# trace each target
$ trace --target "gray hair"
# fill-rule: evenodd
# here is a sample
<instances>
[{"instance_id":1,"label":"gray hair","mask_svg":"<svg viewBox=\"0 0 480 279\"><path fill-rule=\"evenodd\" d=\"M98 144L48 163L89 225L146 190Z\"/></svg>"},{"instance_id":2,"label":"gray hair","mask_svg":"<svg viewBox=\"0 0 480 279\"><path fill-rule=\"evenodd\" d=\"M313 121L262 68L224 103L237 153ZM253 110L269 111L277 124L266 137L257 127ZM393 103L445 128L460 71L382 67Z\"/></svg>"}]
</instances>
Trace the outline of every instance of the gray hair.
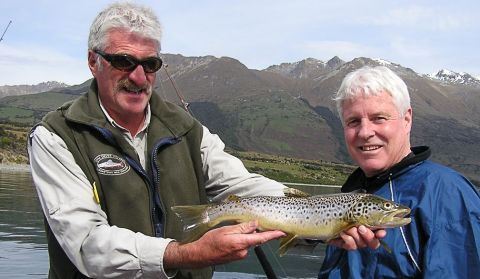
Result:
<instances>
[{"instance_id":1,"label":"gray hair","mask_svg":"<svg viewBox=\"0 0 480 279\"><path fill-rule=\"evenodd\" d=\"M117 2L111 4L98 14L94 20L90 28L90 32L88 40L88 46L89 50L93 50L97 49L102 50L107 46L108 34L112 29L126 29L127 31L136 33L146 38L156 41L158 46L158 51L160 51L160 41L162 33L161 25L157 17L151 8L128 2Z\"/></svg>"},{"instance_id":2,"label":"gray hair","mask_svg":"<svg viewBox=\"0 0 480 279\"><path fill-rule=\"evenodd\" d=\"M392 98L402 118L410 107L410 98L407 86L403 80L396 74L388 68L384 66L371 67L369 66L365 66L346 75L339 89L335 95L334 98L340 118L343 123L343 112L342 103L347 99L353 98L359 95L370 96L377 96L384 92L388 93Z\"/></svg>"}]
</instances>

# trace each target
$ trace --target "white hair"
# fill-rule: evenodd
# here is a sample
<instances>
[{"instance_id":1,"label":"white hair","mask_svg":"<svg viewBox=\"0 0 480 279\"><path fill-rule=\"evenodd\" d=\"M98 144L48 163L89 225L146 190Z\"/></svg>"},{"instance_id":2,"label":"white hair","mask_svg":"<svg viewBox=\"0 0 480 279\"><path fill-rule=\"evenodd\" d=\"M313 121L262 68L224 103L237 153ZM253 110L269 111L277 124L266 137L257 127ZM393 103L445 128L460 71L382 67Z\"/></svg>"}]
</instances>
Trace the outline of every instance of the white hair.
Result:
<instances>
[{"instance_id":1,"label":"white hair","mask_svg":"<svg viewBox=\"0 0 480 279\"><path fill-rule=\"evenodd\" d=\"M110 5L100 12L94 20L90 28L90 32L88 40L88 46L89 50L103 50L107 46L108 34L112 29L126 29L127 31L136 33L146 38L156 41L158 46L158 51L160 51L160 41L162 33L161 25L157 17L151 8L128 2L117 2Z\"/></svg>"},{"instance_id":2,"label":"white hair","mask_svg":"<svg viewBox=\"0 0 480 279\"><path fill-rule=\"evenodd\" d=\"M369 66L365 66L346 75L339 89L335 95L334 98L340 118L343 123L343 110L342 105L344 100L353 98L359 95L370 96L377 96L384 92L388 93L392 98L402 118L410 107L410 98L407 86L403 80L396 74L388 68L384 66L371 67Z\"/></svg>"}]
</instances>

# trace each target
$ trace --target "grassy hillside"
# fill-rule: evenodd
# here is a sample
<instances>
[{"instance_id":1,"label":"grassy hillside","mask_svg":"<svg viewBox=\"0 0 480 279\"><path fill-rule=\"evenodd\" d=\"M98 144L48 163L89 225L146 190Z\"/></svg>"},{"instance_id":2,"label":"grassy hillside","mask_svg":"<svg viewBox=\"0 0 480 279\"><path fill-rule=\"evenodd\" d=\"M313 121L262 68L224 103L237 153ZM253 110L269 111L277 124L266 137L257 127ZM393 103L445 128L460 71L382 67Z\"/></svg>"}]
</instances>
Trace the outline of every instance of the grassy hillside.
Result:
<instances>
[{"instance_id":1,"label":"grassy hillside","mask_svg":"<svg viewBox=\"0 0 480 279\"><path fill-rule=\"evenodd\" d=\"M0 163L7 164L24 164L28 163L28 159L26 147L27 136L30 128L25 126L16 126L9 124L0 124Z\"/></svg>"},{"instance_id":2,"label":"grassy hillside","mask_svg":"<svg viewBox=\"0 0 480 279\"><path fill-rule=\"evenodd\" d=\"M0 123L12 123L18 125L32 125L40 120L46 113L57 108L66 102L78 97L78 95L59 92L44 92L46 93L5 97L0 100Z\"/></svg>"},{"instance_id":3,"label":"grassy hillside","mask_svg":"<svg viewBox=\"0 0 480 279\"><path fill-rule=\"evenodd\" d=\"M252 152L243 152L228 150L228 152L242 160L248 170L255 173L261 174L272 179L283 182L316 184L333 185L341 185L346 179L349 174L354 170L353 166L313 160L308 160L298 159Z\"/></svg>"},{"instance_id":4,"label":"grassy hillside","mask_svg":"<svg viewBox=\"0 0 480 279\"><path fill-rule=\"evenodd\" d=\"M26 124L26 125L34 123L34 111L30 109L25 109L16 107L4 106L0 106L0 121L5 123L9 123Z\"/></svg>"},{"instance_id":5,"label":"grassy hillside","mask_svg":"<svg viewBox=\"0 0 480 279\"><path fill-rule=\"evenodd\" d=\"M216 104L209 102L197 103L193 102L191 107L194 114L200 121L225 141L226 145L238 150L254 150L261 153L308 159L322 159L328 161L338 161L334 155L338 147L338 143L334 138L330 137L331 131L326 121L312 110L301 100L294 97L288 91L273 91L269 92L253 92L249 94L243 93L243 96Z\"/></svg>"}]
</instances>

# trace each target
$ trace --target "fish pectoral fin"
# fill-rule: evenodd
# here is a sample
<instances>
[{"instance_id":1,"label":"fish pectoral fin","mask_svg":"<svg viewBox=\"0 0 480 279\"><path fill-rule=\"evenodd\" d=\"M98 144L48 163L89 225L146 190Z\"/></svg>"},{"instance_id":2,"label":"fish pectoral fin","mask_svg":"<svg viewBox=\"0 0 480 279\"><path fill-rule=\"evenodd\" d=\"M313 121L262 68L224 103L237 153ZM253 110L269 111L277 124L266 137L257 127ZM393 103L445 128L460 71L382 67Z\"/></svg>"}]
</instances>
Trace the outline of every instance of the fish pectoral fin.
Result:
<instances>
[{"instance_id":1,"label":"fish pectoral fin","mask_svg":"<svg viewBox=\"0 0 480 279\"><path fill-rule=\"evenodd\" d=\"M355 224L346 224L338 227L331 235L332 235L331 237L326 239L325 242L326 243L334 239L336 239L340 237L340 233L349 229L355 226Z\"/></svg>"},{"instance_id":2,"label":"fish pectoral fin","mask_svg":"<svg viewBox=\"0 0 480 279\"><path fill-rule=\"evenodd\" d=\"M285 196L289 197L293 197L302 198L308 197L311 195L307 193L302 191L295 188L291 188L287 187L283 190Z\"/></svg>"},{"instance_id":3,"label":"fish pectoral fin","mask_svg":"<svg viewBox=\"0 0 480 279\"><path fill-rule=\"evenodd\" d=\"M386 252L390 254L392 253L392 249L381 239L379 241L381 245L385 250Z\"/></svg>"},{"instance_id":4,"label":"fish pectoral fin","mask_svg":"<svg viewBox=\"0 0 480 279\"><path fill-rule=\"evenodd\" d=\"M282 238L281 239L280 241L279 254L281 257L286 254L287 250L288 250L296 245L296 243L297 235L292 234L288 234L288 235Z\"/></svg>"}]
</instances>

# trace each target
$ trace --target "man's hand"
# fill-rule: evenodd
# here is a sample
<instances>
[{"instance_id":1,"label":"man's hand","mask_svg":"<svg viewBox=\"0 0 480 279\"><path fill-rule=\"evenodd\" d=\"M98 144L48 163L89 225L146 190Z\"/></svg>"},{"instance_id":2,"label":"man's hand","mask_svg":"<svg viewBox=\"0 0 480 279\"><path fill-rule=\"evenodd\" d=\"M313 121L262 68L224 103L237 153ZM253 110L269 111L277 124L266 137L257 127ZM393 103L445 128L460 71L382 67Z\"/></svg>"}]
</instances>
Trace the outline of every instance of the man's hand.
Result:
<instances>
[{"instance_id":1,"label":"man's hand","mask_svg":"<svg viewBox=\"0 0 480 279\"><path fill-rule=\"evenodd\" d=\"M380 245L380 239L386 236L386 231L382 229L375 231L373 231L362 225L358 227L353 227L346 231L340 233L340 237L332 240L327 243L347 250L356 250L356 249L368 247L372 249L377 249Z\"/></svg>"},{"instance_id":2,"label":"man's hand","mask_svg":"<svg viewBox=\"0 0 480 279\"><path fill-rule=\"evenodd\" d=\"M164 257L164 269L189 268L197 268L220 264L237 260L244 259L248 254L248 248L260 245L268 241L286 236L284 232L278 231L255 232L258 226L258 221L252 221L230 226L226 226L211 230L205 234L198 240L190 243L180 244L177 242L171 242L167 247Z\"/></svg>"}]
</instances>

